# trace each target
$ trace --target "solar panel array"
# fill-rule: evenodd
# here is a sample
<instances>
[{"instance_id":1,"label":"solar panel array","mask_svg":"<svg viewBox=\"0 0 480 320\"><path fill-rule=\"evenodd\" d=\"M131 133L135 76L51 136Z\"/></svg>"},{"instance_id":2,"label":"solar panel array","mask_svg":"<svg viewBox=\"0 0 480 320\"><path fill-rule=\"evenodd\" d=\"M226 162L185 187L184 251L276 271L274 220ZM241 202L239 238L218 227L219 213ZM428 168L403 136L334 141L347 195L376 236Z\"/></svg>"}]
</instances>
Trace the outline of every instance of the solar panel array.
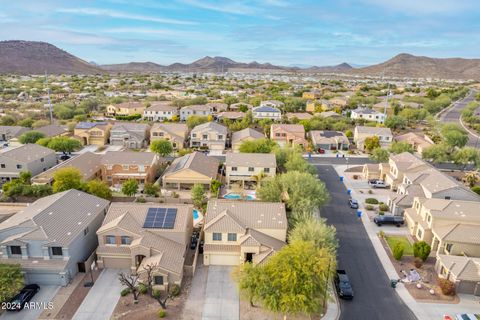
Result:
<instances>
[{"instance_id":1,"label":"solar panel array","mask_svg":"<svg viewBox=\"0 0 480 320\"><path fill-rule=\"evenodd\" d=\"M143 227L146 228L172 229L174 228L176 218L177 210L176 208L149 208L147 214Z\"/></svg>"}]
</instances>

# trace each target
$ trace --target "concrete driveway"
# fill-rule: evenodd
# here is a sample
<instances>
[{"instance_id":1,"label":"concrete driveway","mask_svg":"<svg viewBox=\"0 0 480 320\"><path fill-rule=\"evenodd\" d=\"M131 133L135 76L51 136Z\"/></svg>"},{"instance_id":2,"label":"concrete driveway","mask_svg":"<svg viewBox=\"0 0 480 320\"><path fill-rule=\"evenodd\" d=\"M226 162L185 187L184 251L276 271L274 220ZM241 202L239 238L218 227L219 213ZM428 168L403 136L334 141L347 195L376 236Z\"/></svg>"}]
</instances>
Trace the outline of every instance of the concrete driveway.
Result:
<instances>
[{"instance_id":1,"label":"concrete driveway","mask_svg":"<svg viewBox=\"0 0 480 320\"><path fill-rule=\"evenodd\" d=\"M34 308L30 309L24 309L19 312L5 312L0 318L2 320L33 320L37 319L44 310L48 308L48 303L52 301L59 288L58 286L50 286L42 285L40 291L32 298L31 302L39 303Z\"/></svg>"},{"instance_id":2,"label":"concrete driveway","mask_svg":"<svg viewBox=\"0 0 480 320\"><path fill-rule=\"evenodd\" d=\"M120 297L120 293L123 288L118 279L118 273L124 270L106 268L103 270L99 277L85 298L72 319L77 320L100 320L109 319Z\"/></svg>"},{"instance_id":3,"label":"concrete driveway","mask_svg":"<svg viewBox=\"0 0 480 320\"><path fill-rule=\"evenodd\" d=\"M232 267L222 266L209 266L202 317L203 320L221 320L225 319L234 320L239 320L239 297L236 284L231 277Z\"/></svg>"}]
</instances>

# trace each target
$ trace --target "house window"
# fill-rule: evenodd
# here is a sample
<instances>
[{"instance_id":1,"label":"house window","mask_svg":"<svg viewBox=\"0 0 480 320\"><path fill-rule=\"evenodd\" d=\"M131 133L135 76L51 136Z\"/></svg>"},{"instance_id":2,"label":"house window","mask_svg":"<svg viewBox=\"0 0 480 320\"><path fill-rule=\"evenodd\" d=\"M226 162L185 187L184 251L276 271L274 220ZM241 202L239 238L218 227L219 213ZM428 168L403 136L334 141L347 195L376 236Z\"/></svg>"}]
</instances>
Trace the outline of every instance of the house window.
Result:
<instances>
[{"instance_id":1,"label":"house window","mask_svg":"<svg viewBox=\"0 0 480 320\"><path fill-rule=\"evenodd\" d=\"M431 217L429 214L427 217L427 222L430 223L431 221Z\"/></svg>"},{"instance_id":2,"label":"house window","mask_svg":"<svg viewBox=\"0 0 480 320\"><path fill-rule=\"evenodd\" d=\"M40 161L43 162L44 162L44 158L41 158Z\"/></svg>"},{"instance_id":3,"label":"house window","mask_svg":"<svg viewBox=\"0 0 480 320\"><path fill-rule=\"evenodd\" d=\"M213 233L213 241L222 241L222 234L220 233Z\"/></svg>"},{"instance_id":4,"label":"house window","mask_svg":"<svg viewBox=\"0 0 480 320\"><path fill-rule=\"evenodd\" d=\"M155 136L159 136L159 133L155 132L153 132L152 135Z\"/></svg>"},{"instance_id":5,"label":"house window","mask_svg":"<svg viewBox=\"0 0 480 320\"><path fill-rule=\"evenodd\" d=\"M115 236L111 235L107 235L105 238L105 243L109 245L113 245L117 243L116 242Z\"/></svg>"},{"instance_id":6,"label":"house window","mask_svg":"<svg viewBox=\"0 0 480 320\"><path fill-rule=\"evenodd\" d=\"M270 168L264 168L264 173L269 173L270 172Z\"/></svg>"},{"instance_id":7,"label":"house window","mask_svg":"<svg viewBox=\"0 0 480 320\"><path fill-rule=\"evenodd\" d=\"M130 245L131 241L131 238L128 236L121 236L121 244L124 245Z\"/></svg>"},{"instance_id":8,"label":"house window","mask_svg":"<svg viewBox=\"0 0 480 320\"><path fill-rule=\"evenodd\" d=\"M1 169L2 168L6 168L6 165L4 164L0 164Z\"/></svg>"},{"instance_id":9,"label":"house window","mask_svg":"<svg viewBox=\"0 0 480 320\"><path fill-rule=\"evenodd\" d=\"M13 255L20 255L22 254L21 249L21 247L19 246L10 246L10 254Z\"/></svg>"},{"instance_id":10,"label":"house window","mask_svg":"<svg viewBox=\"0 0 480 320\"><path fill-rule=\"evenodd\" d=\"M22 165L18 164L16 166L17 169L22 169Z\"/></svg>"},{"instance_id":11,"label":"house window","mask_svg":"<svg viewBox=\"0 0 480 320\"><path fill-rule=\"evenodd\" d=\"M237 234L235 233L228 233L228 241L237 241Z\"/></svg>"},{"instance_id":12,"label":"house window","mask_svg":"<svg viewBox=\"0 0 480 320\"><path fill-rule=\"evenodd\" d=\"M128 170L129 169L129 165L127 164L128 165L124 165L126 164L122 165L122 169L124 170Z\"/></svg>"},{"instance_id":13,"label":"house window","mask_svg":"<svg viewBox=\"0 0 480 320\"><path fill-rule=\"evenodd\" d=\"M164 284L163 277L164 276L154 276L154 284L158 285L162 285Z\"/></svg>"},{"instance_id":14,"label":"house window","mask_svg":"<svg viewBox=\"0 0 480 320\"><path fill-rule=\"evenodd\" d=\"M196 138L196 133L192 133L192 137L195 138Z\"/></svg>"},{"instance_id":15,"label":"house window","mask_svg":"<svg viewBox=\"0 0 480 320\"><path fill-rule=\"evenodd\" d=\"M254 171L254 167L249 167L248 170L249 172L253 172Z\"/></svg>"},{"instance_id":16,"label":"house window","mask_svg":"<svg viewBox=\"0 0 480 320\"><path fill-rule=\"evenodd\" d=\"M201 137L204 139L208 139L208 135L205 134Z\"/></svg>"},{"instance_id":17,"label":"house window","mask_svg":"<svg viewBox=\"0 0 480 320\"><path fill-rule=\"evenodd\" d=\"M139 165L138 167L138 171L141 172L145 172L145 166L143 165Z\"/></svg>"},{"instance_id":18,"label":"house window","mask_svg":"<svg viewBox=\"0 0 480 320\"><path fill-rule=\"evenodd\" d=\"M51 247L51 251L53 256L62 256L63 254L62 247Z\"/></svg>"},{"instance_id":19,"label":"house window","mask_svg":"<svg viewBox=\"0 0 480 320\"><path fill-rule=\"evenodd\" d=\"M237 171L237 167L232 167L232 171Z\"/></svg>"},{"instance_id":20,"label":"house window","mask_svg":"<svg viewBox=\"0 0 480 320\"><path fill-rule=\"evenodd\" d=\"M159 132L158 135L159 136L163 137L164 135L164 133L163 132Z\"/></svg>"},{"instance_id":21,"label":"house window","mask_svg":"<svg viewBox=\"0 0 480 320\"><path fill-rule=\"evenodd\" d=\"M421 239L423 234L422 230L419 229L417 232L417 238L420 239Z\"/></svg>"},{"instance_id":22,"label":"house window","mask_svg":"<svg viewBox=\"0 0 480 320\"><path fill-rule=\"evenodd\" d=\"M451 252L453 245L454 244L448 243L450 244L446 244L445 250L447 251L445 252L451 253Z\"/></svg>"},{"instance_id":23,"label":"house window","mask_svg":"<svg viewBox=\"0 0 480 320\"><path fill-rule=\"evenodd\" d=\"M87 235L89 231L89 228L88 227L84 229L84 235Z\"/></svg>"},{"instance_id":24,"label":"house window","mask_svg":"<svg viewBox=\"0 0 480 320\"><path fill-rule=\"evenodd\" d=\"M107 170L112 170L113 166L111 165L107 165Z\"/></svg>"},{"instance_id":25,"label":"house window","mask_svg":"<svg viewBox=\"0 0 480 320\"><path fill-rule=\"evenodd\" d=\"M452 198L449 196L445 196L445 200L450 200Z\"/></svg>"},{"instance_id":26,"label":"house window","mask_svg":"<svg viewBox=\"0 0 480 320\"><path fill-rule=\"evenodd\" d=\"M222 140L223 139L223 135L218 135L218 140Z\"/></svg>"}]
</instances>

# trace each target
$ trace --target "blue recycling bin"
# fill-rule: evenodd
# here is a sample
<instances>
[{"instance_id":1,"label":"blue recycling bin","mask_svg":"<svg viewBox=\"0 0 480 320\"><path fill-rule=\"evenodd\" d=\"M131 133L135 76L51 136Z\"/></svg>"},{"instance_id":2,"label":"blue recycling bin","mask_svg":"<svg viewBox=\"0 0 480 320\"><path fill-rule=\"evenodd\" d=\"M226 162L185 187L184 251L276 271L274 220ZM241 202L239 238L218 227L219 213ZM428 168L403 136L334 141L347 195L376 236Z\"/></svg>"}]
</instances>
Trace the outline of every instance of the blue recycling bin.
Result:
<instances>
[{"instance_id":1,"label":"blue recycling bin","mask_svg":"<svg viewBox=\"0 0 480 320\"><path fill-rule=\"evenodd\" d=\"M360 218L361 218L362 214L362 211L358 210L357 211L357 217Z\"/></svg>"},{"instance_id":2,"label":"blue recycling bin","mask_svg":"<svg viewBox=\"0 0 480 320\"><path fill-rule=\"evenodd\" d=\"M339 156L338 152L336 155L336 158L340 157Z\"/></svg>"},{"instance_id":3,"label":"blue recycling bin","mask_svg":"<svg viewBox=\"0 0 480 320\"><path fill-rule=\"evenodd\" d=\"M351 189L347 189L347 194L350 195L351 193Z\"/></svg>"},{"instance_id":4,"label":"blue recycling bin","mask_svg":"<svg viewBox=\"0 0 480 320\"><path fill-rule=\"evenodd\" d=\"M340 181L342 181L343 183L344 177L342 176L340 176Z\"/></svg>"},{"instance_id":5,"label":"blue recycling bin","mask_svg":"<svg viewBox=\"0 0 480 320\"><path fill-rule=\"evenodd\" d=\"M311 153L308 153L308 158L311 159L312 155Z\"/></svg>"}]
</instances>

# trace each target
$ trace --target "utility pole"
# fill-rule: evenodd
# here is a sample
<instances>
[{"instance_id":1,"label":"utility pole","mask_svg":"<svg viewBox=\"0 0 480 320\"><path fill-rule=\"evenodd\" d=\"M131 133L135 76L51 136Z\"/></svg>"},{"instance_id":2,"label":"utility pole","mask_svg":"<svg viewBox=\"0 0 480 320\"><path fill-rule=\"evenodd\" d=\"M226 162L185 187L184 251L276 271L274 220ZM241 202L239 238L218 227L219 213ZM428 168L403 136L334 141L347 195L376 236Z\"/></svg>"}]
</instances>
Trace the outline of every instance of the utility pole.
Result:
<instances>
[{"instance_id":1,"label":"utility pole","mask_svg":"<svg viewBox=\"0 0 480 320\"><path fill-rule=\"evenodd\" d=\"M45 73L45 84L47 91L48 103L49 107L50 123L51 124L53 124L53 116L51 100L50 95L50 89L48 85L48 78L46 70Z\"/></svg>"}]
</instances>

